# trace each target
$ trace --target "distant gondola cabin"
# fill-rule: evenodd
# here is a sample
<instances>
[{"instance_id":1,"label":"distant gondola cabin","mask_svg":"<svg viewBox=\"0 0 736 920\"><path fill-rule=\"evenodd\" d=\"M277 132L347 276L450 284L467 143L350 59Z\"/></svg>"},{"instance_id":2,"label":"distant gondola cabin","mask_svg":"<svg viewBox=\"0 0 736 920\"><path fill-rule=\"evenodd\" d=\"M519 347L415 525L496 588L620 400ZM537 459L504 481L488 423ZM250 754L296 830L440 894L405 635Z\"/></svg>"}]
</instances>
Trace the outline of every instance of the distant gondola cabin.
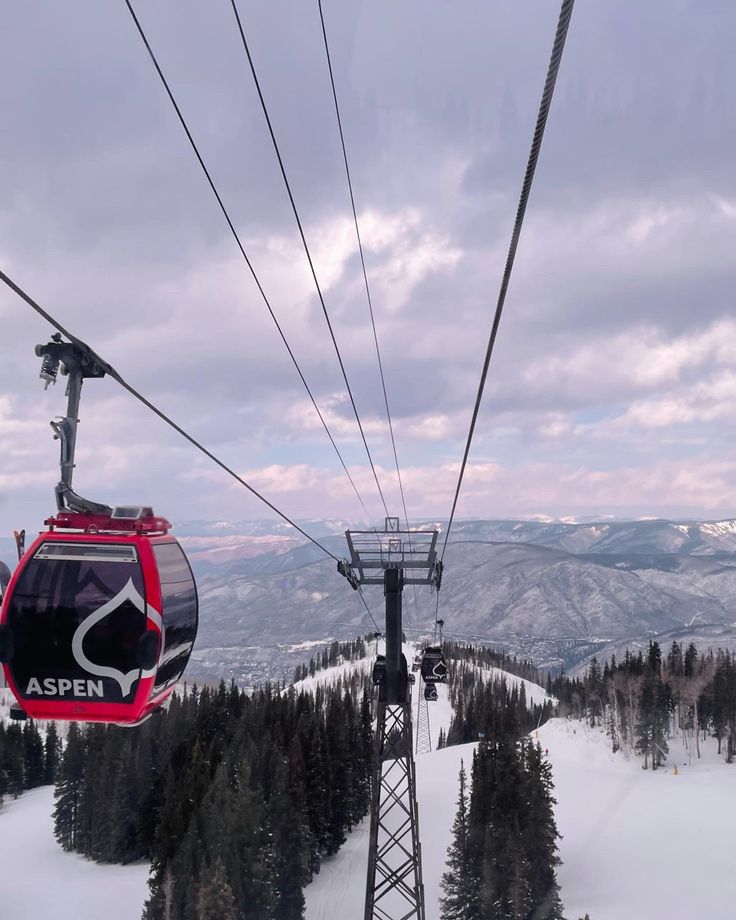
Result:
<instances>
[{"instance_id":1,"label":"distant gondola cabin","mask_svg":"<svg viewBox=\"0 0 736 920\"><path fill-rule=\"evenodd\" d=\"M422 678L427 683L443 683L447 681L447 676L448 668L441 647L437 646L425 648L422 658L421 667Z\"/></svg>"}]
</instances>

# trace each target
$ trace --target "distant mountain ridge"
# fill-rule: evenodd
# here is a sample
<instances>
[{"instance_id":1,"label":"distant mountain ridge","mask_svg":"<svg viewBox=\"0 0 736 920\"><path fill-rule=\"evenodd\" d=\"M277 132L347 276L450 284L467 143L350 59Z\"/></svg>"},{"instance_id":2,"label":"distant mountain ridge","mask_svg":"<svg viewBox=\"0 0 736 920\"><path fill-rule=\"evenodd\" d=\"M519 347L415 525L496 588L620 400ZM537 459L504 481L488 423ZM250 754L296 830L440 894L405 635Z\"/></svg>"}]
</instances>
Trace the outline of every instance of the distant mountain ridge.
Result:
<instances>
[{"instance_id":1,"label":"distant mountain ridge","mask_svg":"<svg viewBox=\"0 0 736 920\"><path fill-rule=\"evenodd\" d=\"M584 522L576 523L517 520L469 520L454 522L451 542L489 542L530 544L563 550L572 554L645 554L708 555L720 553L736 553L736 521L728 519L702 522L657 520ZM176 523L174 531L196 560L218 564L240 558L283 554L287 550L307 543L305 539L287 524L278 521L236 522L194 522ZM324 521L298 521L305 531L337 548L341 556L345 551L344 532L349 525L345 520L333 519ZM412 524L412 529L438 529L443 532L447 522L428 520Z\"/></svg>"},{"instance_id":2,"label":"distant mountain ridge","mask_svg":"<svg viewBox=\"0 0 736 920\"><path fill-rule=\"evenodd\" d=\"M595 647L671 632L729 630L736 621L736 521L678 522L660 520L571 523L497 520L456 522L448 548L440 606L449 635L491 642L538 660L572 663ZM257 660L261 676L286 659L283 647L296 641L348 637L375 628L359 599L316 546L275 535L280 542L270 547L265 532L236 535L237 525L227 525L227 536L183 537L200 541L192 555L202 600L201 637L194 657L210 674L221 665L227 674L244 681ZM428 589L418 587L416 604L413 591L405 591L404 605L406 630L428 631L434 619L435 599ZM329 522L319 540L339 558L347 552L340 522ZM379 626L383 619L383 596L380 588L366 588L363 593ZM222 560L223 540L244 542L229 560Z\"/></svg>"},{"instance_id":3,"label":"distant mountain ridge","mask_svg":"<svg viewBox=\"0 0 736 920\"><path fill-rule=\"evenodd\" d=\"M461 540L524 543L552 547L576 554L585 553L610 553L633 554L637 553L694 555L721 552L736 553L736 520L725 520L702 522L651 519L636 521L608 521L577 523L504 520L474 521L462 521L453 525L452 542Z\"/></svg>"}]
</instances>

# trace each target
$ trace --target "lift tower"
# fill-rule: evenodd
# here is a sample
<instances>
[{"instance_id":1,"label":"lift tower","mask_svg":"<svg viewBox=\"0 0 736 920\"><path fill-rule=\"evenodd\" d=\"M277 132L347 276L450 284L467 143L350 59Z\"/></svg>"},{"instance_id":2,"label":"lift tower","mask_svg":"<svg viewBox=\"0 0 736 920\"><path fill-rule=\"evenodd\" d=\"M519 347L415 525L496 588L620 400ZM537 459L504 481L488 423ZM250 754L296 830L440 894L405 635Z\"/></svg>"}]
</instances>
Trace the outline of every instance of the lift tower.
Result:
<instances>
[{"instance_id":1,"label":"lift tower","mask_svg":"<svg viewBox=\"0 0 736 920\"><path fill-rule=\"evenodd\" d=\"M410 686L406 659L402 652L402 592L405 584L424 584L439 589L442 565L437 559L436 547L438 531L409 531L399 529L399 518L385 519L385 531L346 531L350 559L338 563L338 569L356 589L359 585L383 585L386 605L386 651L383 672L380 676L375 751L371 800L371 824L364 920L424 920L425 915L412 737Z\"/></svg>"}]
</instances>

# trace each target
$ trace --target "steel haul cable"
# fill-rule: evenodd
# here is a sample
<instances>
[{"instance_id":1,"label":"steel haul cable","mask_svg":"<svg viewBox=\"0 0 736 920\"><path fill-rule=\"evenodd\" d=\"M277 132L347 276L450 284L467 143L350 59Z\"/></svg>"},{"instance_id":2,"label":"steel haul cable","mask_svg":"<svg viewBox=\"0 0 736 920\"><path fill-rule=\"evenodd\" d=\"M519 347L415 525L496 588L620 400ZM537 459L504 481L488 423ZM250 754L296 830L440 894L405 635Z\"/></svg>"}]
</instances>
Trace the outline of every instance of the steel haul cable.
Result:
<instances>
[{"instance_id":1,"label":"steel haul cable","mask_svg":"<svg viewBox=\"0 0 736 920\"><path fill-rule=\"evenodd\" d=\"M461 488L491 360L510 280L525 214L537 164L570 21L575 0L563 0L561 7L551 56L533 137L504 271L472 416L440 559L444 558Z\"/></svg>"},{"instance_id":2,"label":"steel haul cable","mask_svg":"<svg viewBox=\"0 0 736 920\"><path fill-rule=\"evenodd\" d=\"M230 0L241 39L264 115L283 179L294 215L321 306L355 417L378 491L387 517L389 513L371 453L368 444L344 364L316 272L312 258L278 144L246 38L242 22L235 0Z\"/></svg>"},{"instance_id":3,"label":"steel haul cable","mask_svg":"<svg viewBox=\"0 0 736 920\"><path fill-rule=\"evenodd\" d=\"M367 603L363 594L362 588L359 585L358 592L365 608L368 614L374 625L377 632L381 633L381 630L372 613Z\"/></svg>"},{"instance_id":4,"label":"steel haul cable","mask_svg":"<svg viewBox=\"0 0 736 920\"><path fill-rule=\"evenodd\" d=\"M370 515L332 434L320 409L274 311L223 201L170 87L154 53L130 0L124 0L140 36L196 157L242 256L249 270L293 364L347 477L366 515L370 520Z\"/></svg>"},{"instance_id":5,"label":"steel haul cable","mask_svg":"<svg viewBox=\"0 0 736 920\"><path fill-rule=\"evenodd\" d=\"M373 307L357 213L350 169L340 110L334 77L332 62L322 6L322 0L318 0L318 8L327 63L346 176L364 283L377 359L390 436L403 511L408 532L410 527L394 432L377 332ZM416 612L418 608L416 585L412 585ZM411 535L408 539L410 555L412 551Z\"/></svg>"}]
</instances>

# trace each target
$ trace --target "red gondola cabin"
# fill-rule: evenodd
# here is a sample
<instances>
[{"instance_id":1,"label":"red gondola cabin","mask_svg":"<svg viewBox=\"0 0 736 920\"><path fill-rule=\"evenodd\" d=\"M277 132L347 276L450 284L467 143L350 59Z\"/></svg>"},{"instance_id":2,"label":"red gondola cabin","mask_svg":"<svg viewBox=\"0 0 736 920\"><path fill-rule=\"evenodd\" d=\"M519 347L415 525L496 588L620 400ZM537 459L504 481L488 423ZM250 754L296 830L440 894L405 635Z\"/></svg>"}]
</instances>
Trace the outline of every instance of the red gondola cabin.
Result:
<instances>
[{"instance_id":1,"label":"red gondola cabin","mask_svg":"<svg viewBox=\"0 0 736 920\"><path fill-rule=\"evenodd\" d=\"M169 697L186 666L197 634L198 600L191 568L177 540L168 534L169 522L154 516L150 508L122 508L107 516L63 512L48 521L49 530L40 534L23 557L8 586L0 615L0 655L8 683L25 714L34 718L136 724L145 718Z\"/></svg>"}]
</instances>

